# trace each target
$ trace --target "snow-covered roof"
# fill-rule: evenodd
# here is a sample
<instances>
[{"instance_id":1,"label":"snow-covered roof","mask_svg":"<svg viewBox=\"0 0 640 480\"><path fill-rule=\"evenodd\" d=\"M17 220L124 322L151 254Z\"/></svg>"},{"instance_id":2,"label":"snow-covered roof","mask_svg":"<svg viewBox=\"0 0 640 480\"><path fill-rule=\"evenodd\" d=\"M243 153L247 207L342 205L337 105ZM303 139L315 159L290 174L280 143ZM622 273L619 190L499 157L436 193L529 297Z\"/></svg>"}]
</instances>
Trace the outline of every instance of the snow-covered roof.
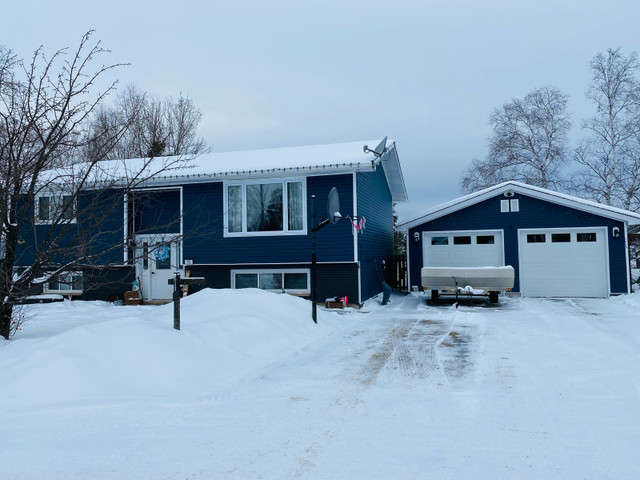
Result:
<instances>
[{"instance_id":1,"label":"snow-covered roof","mask_svg":"<svg viewBox=\"0 0 640 480\"><path fill-rule=\"evenodd\" d=\"M193 158L160 157L152 159L142 158L99 162L95 179L130 179L136 177L145 179L141 186L150 186L204 182L216 180L231 180L255 177L263 178L289 176L301 176L322 173L328 174L367 171L373 171L378 160L384 162L384 169L392 196L394 201L406 201L407 195L399 160L394 142L388 142L388 151L379 159L372 151L365 152L363 148L367 144L371 149L381 142L376 140L335 144L227 152L217 152L198 155Z\"/></svg>"},{"instance_id":2,"label":"snow-covered roof","mask_svg":"<svg viewBox=\"0 0 640 480\"><path fill-rule=\"evenodd\" d=\"M405 230L441 217L509 191L526 195L531 197L565 206L574 209L633 224L640 224L640 214L626 210L606 205L565 194L515 181L508 181L453 200L448 202L437 205L425 211L417 217L400 224L399 228Z\"/></svg>"}]
</instances>

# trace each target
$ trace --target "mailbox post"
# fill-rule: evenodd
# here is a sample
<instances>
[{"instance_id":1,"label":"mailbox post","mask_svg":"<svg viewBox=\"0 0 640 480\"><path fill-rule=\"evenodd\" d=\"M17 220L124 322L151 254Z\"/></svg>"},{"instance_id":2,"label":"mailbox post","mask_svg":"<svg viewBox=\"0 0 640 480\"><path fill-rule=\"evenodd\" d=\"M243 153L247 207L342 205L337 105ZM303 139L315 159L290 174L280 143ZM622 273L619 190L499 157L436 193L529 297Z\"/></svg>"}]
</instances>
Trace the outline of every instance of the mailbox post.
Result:
<instances>
[{"instance_id":1,"label":"mailbox post","mask_svg":"<svg viewBox=\"0 0 640 480\"><path fill-rule=\"evenodd\" d=\"M174 309L174 329L180 330L180 300L182 296L182 285L199 285L205 283L205 277L189 277L181 278L179 270L174 273L174 278L168 279L168 284L173 285L174 287L173 297Z\"/></svg>"}]
</instances>

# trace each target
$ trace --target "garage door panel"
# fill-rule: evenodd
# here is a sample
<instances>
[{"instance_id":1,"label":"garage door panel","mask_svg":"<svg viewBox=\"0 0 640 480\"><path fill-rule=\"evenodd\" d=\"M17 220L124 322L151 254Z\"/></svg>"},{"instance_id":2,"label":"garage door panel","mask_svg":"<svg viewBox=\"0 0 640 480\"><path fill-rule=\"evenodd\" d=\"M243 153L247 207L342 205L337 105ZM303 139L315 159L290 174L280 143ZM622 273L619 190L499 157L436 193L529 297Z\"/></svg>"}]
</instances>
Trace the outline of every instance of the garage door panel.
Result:
<instances>
[{"instance_id":1,"label":"garage door panel","mask_svg":"<svg viewBox=\"0 0 640 480\"><path fill-rule=\"evenodd\" d=\"M520 286L522 296L543 297L606 297L609 293L608 268L608 248L606 238L606 226L595 228L547 229L534 230L519 230ZM596 241L577 241L586 238ZM551 241L555 238L563 241Z\"/></svg>"},{"instance_id":2,"label":"garage door panel","mask_svg":"<svg viewBox=\"0 0 640 480\"><path fill-rule=\"evenodd\" d=\"M467 267L490 266L502 266L504 263L502 231L494 231L437 232L423 232L423 265L431 267ZM470 237L465 244L454 244L460 241L460 237Z\"/></svg>"}]
</instances>

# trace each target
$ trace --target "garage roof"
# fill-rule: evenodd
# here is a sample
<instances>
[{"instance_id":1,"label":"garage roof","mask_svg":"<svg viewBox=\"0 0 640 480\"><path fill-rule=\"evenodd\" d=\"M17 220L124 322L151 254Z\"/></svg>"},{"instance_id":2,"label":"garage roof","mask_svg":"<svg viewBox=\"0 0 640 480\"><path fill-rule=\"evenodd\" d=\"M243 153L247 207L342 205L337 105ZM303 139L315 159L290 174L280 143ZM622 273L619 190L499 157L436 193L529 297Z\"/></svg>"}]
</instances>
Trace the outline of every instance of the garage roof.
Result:
<instances>
[{"instance_id":1,"label":"garage roof","mask_svg":"<svg viewBox=\"0 0 640 480\"><path fill-rule=\"evenodd\" d=\"M430 208L414 219L398 224L399 229L405 230L441 217L478 203L493 197L510 191L546 201L620 221L627 222L632 225L640 224L640 214L619 208L609 206L561 193L515 181L508 181Z\"/></svg>"}]
</instances>

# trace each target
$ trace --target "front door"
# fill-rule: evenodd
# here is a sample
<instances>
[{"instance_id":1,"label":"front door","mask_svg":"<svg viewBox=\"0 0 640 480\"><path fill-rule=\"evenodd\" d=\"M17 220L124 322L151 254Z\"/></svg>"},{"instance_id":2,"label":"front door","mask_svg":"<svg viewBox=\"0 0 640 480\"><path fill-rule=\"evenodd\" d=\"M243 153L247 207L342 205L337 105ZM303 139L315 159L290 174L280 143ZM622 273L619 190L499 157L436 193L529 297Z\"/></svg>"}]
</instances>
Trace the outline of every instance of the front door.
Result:
<instances>
[{"instance_id":1,"label":"front door","mask_svg":"<svg viewBox=\"0 0 640 480\"><path fill-rule=\"evenodd\" d=\"M143 300L167 300L172 298L173 286L168 284L168 280L172 278L175 271L180 271L180 253L179 243L174 235L139 235L136 241L136 266L136 271L142 292Z\"/></svg>"}]
</instances>

